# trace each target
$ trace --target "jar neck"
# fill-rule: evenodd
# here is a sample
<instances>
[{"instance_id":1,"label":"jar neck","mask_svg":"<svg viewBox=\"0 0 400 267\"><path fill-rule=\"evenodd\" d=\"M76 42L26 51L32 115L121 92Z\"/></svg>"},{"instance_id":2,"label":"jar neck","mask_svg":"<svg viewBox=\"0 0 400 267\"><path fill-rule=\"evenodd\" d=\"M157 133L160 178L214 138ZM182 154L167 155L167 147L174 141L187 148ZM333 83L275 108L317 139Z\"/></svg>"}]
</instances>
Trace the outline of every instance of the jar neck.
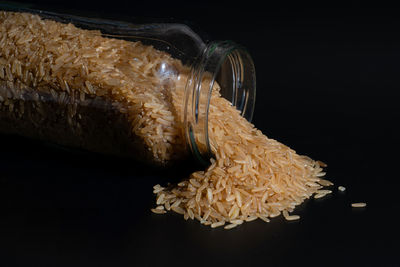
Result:
<instances>
[{"instance_id":1,"label":"jar neck","mask_svg":"<svg viewBox=\"0 0 400 267\"><path fill-rule=\"evenodd\" d=\"M194 63L192 67L185 87L184 108L184 131L186 142L195 158L200 162L206 165L209 164L209 160L213 155L209 138L209 109L212 90L219 90L221 96L230 101L240 112L242 116L251 121L253 114L255 101L256 85L255 67L249 53L242 47L230 41L219 41L208 44Z\"/></svg>"}]
</instances>

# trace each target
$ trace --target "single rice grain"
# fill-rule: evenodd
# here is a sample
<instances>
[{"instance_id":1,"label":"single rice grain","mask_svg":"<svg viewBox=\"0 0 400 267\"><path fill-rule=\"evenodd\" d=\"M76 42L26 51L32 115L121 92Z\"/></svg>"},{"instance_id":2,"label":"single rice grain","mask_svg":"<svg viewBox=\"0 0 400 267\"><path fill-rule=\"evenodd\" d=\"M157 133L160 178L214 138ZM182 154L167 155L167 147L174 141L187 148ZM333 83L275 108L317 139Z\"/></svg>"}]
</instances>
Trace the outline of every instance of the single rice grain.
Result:
<instances>
[{"instance_id":1,"label":"single rice grain","mask_svg":"<svg viewBox=\"0 0 400 267\"><path fill-rule=\"evenodd\" d=\"M338 189L339 191L343 192L347 189L343 186L339 186Z\"/></svg>"},{"instance_id":2,"label":"single rice grain","mask_svg":"<svg viewBox=\"0 0 400 267\"><path fill-rule=\"evenodd\" d=\"M363 202L359 202L357 203L353 203L352 202L351 207L356 208L362 208L367 206L367 204Z\"/></svg>"}]
</instances>

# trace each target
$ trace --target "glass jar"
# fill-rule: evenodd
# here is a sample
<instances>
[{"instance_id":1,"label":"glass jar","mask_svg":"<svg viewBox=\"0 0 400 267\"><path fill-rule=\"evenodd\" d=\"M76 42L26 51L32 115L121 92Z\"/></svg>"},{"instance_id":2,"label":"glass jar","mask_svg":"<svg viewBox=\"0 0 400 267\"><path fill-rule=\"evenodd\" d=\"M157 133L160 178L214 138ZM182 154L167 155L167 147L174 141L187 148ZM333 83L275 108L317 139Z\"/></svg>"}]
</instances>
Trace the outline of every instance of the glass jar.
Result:
<instances>
[{"instance_id":1,"label":"glass jar","mask_svg":"<svg viewBox=\"0 0 400 267\"><path fill-rule=\"evenodd\" d=\"M186 145L184 150L191 151L195 158L201 162L207 164L212 154L208 132L208 116L211 94L213 90L219 90L220 95L231 102L247 120L251 120L254 108L256 87L255 69L251 57L245 48L231 41L215 41L206 43L186 25L170 23L142 24L133 24L124 22L82 17L16 7L2 4L1 10L29 13L38 15L43 19L64 23L71 23L81 29L100 31L103 38L119 39L144 45L160 51L164 60L159 60L152 66L151 83L154 87L160 88L160 94L172 91L175 92L181 90L182 94L178 100L180 108L176 108L175 119L179 121L179 126ZM139 75L142 82L146 83L150 76ZM93 150L90 146L81 146ZM72 140L68 145L75 145ZM135 61L136 57L128 60ZM28 99L25 94L24 100ZM99 128L104 127L98 124Z\"/></svg>"}]
</instances>

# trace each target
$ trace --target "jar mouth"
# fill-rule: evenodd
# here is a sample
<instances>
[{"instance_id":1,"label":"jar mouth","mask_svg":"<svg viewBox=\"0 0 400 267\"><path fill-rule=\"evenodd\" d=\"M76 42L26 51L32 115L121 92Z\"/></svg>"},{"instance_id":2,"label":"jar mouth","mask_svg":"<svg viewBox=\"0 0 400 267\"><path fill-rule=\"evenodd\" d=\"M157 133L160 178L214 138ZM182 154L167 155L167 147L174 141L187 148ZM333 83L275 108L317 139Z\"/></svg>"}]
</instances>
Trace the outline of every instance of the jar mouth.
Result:
<instances>
[{"instance_id":1,"label":"jar mouth","mask_svg":"<svg viewBox=\"0 0 400 267\"><path fill-rule=\"evenodd\" d=\"M218 88L220 95L228 100L239 110L241 115L249 121L251 121L254 110L256 91L256 83L255 68L251 57L245 48L231 41L219 41L209 43L193 65L185 87L184 108L184 134L188 145L195 158L201 163L205 165L209 165L209 160L213 155L209 138L208 119L211 94L214 89Z\"/></svg>"}]
</instances>

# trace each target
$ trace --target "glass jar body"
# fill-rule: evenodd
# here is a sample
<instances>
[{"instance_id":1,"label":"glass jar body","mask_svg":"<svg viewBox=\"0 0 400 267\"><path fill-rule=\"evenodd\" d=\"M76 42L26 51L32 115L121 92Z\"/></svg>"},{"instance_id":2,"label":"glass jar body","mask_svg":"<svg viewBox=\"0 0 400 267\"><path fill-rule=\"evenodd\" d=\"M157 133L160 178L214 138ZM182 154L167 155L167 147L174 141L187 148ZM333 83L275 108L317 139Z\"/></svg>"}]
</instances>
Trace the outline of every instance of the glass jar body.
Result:
<instances>
[{"instance_id":1,"label":"glass jar body","mask_svg":"<svg viewBox=\"0 0 400 267\"><path fill-rule=\"evenodd\" d=\"M0 128L2 132L24 135L71 146L107 153L129 156L161 165L165 165L185 157L191 150L197 159L204 161L212 154L208 138L208 108L212 90L219 90L221 95L229 99L247 118L251 119L255 97L255 73L251 58L245 49L231 42L218 42L206 43L185 24L134 24L17 8L3 7L2 19L2 74L0 81L1 108ZM13 33L16 28L28 33L22 37Z\"/></svg>"}]
</instances>

